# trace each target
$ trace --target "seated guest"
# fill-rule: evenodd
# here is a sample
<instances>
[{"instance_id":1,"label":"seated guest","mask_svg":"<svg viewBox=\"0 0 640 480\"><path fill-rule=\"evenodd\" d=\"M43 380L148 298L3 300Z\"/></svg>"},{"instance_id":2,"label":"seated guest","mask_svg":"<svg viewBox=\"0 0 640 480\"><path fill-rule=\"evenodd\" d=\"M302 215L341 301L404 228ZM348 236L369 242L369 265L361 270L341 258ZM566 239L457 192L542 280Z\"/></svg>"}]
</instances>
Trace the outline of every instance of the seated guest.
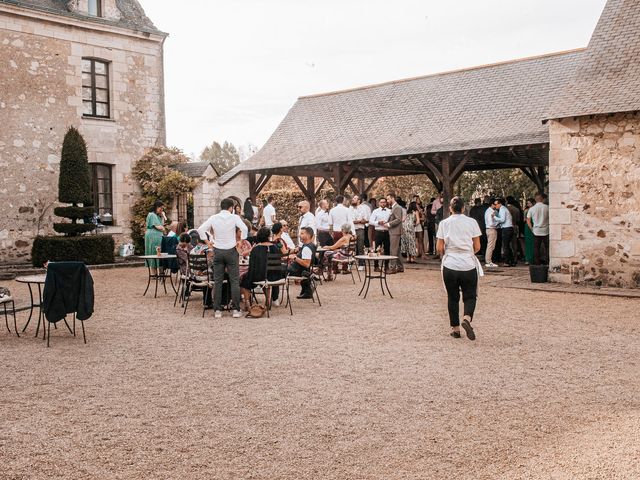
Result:
<instances>
[{"instance_id":1,"label":"seated guest","mask_svg":"<svg viewBox=\"0 0 640 480\"><path fill-rule=\"evenodd\" d=\"M176 248L176 254L179 267L180 271L182 275L186 275L187 272L188 256L192 249L194 248L191 244L191 239L190 234L184 233L179 236L179 243Z\"/></svg>"},{"instance_id":2,"label":"seated guest","mask_svg":"<svg viewBox=\"0 0 640 480\"><path fill-rule=\"evenodd\" d=\"M251 245L253 245L257 243L257 235L258 227L253 225L252 225L250 230L246 239Z\"/></svg>"},{"instance_id":3,"label":"seated guest","mask_svg":"<svg viewBox=\"0 0 640 480\"><path fill-rule=\"evenodd\" d=\"M327 281L333 280L333 274L338 274L338 269L337 265L332 269L332 259L341 260L348 258L348 250L350 242L354 240L355 236L352 234L351 225L346 222L341 228L342 235L333 245L326 247L327 251L323 252L322 258L322 262L328 270Z\"/></svg>"},{"instance_id":4,"label":"seated guest","mask_svg":"<svg viewBox=\"0 0 640 480\"><path fill-rule=\"evenodd\" d=\"M271 242L277 247L278 251L284 255L289 254L289 249L284 241L282 237L283 232L282 227L282 223L276 222L271 228L272 235L271 238Z\"/></svg>"},{"instance_id":5,"label":"seated guest","mask_svg":"<svg viewBox=\"0 0 640 480\"><path fill-rule=\"evenodd\" d=\"M237 240L236 248L240 256L244 258L249 256L252 249L252 244L247 240L241 238L241 233L240 229L236 229L236 242Z\"/></svg>"},{"instance_id":6,"label":"seated guest","mask_svg":"<svg viewBox=\"0 0 640 480\"><path fill-rule=\"evenodd\" d=\"M244 310L248 311L250 306L251 290L255 289L256 284L265 280L266 267L268 254L276 254L280 253L275 245L270 240L271 229L265 227L261 227L256 236L257 242L251 250L249 258L249 270L241 277L240 281L241 293L244 300ZM268 280L273 281L284 277L284 270L279 275L278 272L270 273ZM271 299L277 303L279 295L279 289L277 286L272 289Z\"/></svg>"},{"instance_id":7,"label":"seated guest","mask_svg":"<svg viewBox=\"0 0 640 480\"><path fill-rule=\"evenodd\" d=\"M179 233L183 233L182 232L178 232L179 224L179 222L175 220L171 222L169 226L169 230L167 234L167 237L175 237L179 235Z\"/></svg>"},{"instance_id":8,"label":"seated guest","mask_svg":"<svg viewBox=\"0 0 640 480\"><path fill-rule=\"evenodd\" d=\"M291 238L289 232L289 227L287 222L285 221L281 221L282 229L282 233L281 237L286 246L289 251L291 251L295 249L295 244Z\"/></svg>"},{"instance_id":9,"label":"seated guest","mask_svg":"<svg viewBox=\"0 0 640 480\"><path fill-rule=\"evenodd\" d=\"M311 284L309 279L311 268L316 251L316 246L314 242L314 233L313 228L308 226L300 228L300 240L301 246L297 254L288 255L291 262L288 268L289 273L293 276L301 276L306 278L301 283L301 292L297 299L311 299L313 292L311 288Z\"/></svg>"}]
</instances>

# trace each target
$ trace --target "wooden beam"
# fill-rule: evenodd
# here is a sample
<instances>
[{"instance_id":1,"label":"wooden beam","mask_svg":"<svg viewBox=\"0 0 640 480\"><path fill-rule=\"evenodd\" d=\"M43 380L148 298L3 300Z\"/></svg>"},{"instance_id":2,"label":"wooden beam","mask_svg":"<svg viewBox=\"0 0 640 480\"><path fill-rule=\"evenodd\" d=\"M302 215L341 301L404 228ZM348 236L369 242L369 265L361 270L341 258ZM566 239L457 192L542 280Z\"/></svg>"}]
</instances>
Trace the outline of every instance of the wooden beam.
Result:
<instances>
[{"instance_id":1,"label":"wooden beam","mask_svg":"<svg viewBox=\"0 0 640 480\"><path fill-rule=\"evenodd\" d=\"M298 186L305 197L306 199L307 197L308 200L309 196L308 192L305 186L302 182L298 176L292 176L295 182Z\"/></svg>"},{"instance_id":2,"label":"wooden beam","mask_svg":"<svg viewBox=\"0 0 640 480\"><path fill-rule=\"evenodd\" d=\"M271 179L272 175L268 174L264 174L258 181L256 187L256 195L260 194L261 190L262 191L269 181Z\"/></svg>"},{"instance_id":3,"label":"wooden beam","mask_svg":"<svg viewBox=\"0 0 640 480\"><path fill-rule=\"evenodd\" d=\"M466 165L471 156L470 154L466 154L458 163L455 167L451 173L452 183L455 184L464 171Z\"/></svg>"},{"instance_id":4,"label":"wooden beam","mask_svg":"<svg viewBox=\"0 0 640 480\"><path fill-rule=\"evenodd\" d=\"M328 181L324 178L322 178L320 183L318 187L316 187L315 192L314 191L316 197L317 197L321 190L327 182Z\"/></svg>"},{"instance_id":5,"label":"wooden beam","mask_svg":"<svg viewBox=\"0 0 640 480\"><path fill-rule=\"evenodd\" d=\"M433 175L441 184L443 179L441 170L438 167L431 159L427 158L422 158L424 159L420 159L420 161Z\"/></svg>"},{"instance_id":6,"label":"wooden beam","mask_svg":"<svg viewBox=\"0 0 640 480\"><path fill-rule=\"evenodd\" d=\"M331 176L324 174L326 175L323 175L324 180L330 184L336 193L339 191L338 186L334 180Z\"/></svg>"},{"instance_id":7,"label":"wooden beam","mask_svg":"<svg viewBox=\"0 0 640 480\"><path fill-rule=\"evenodd\" d=\"M363 193L369 194L369 193L374 186L381 177L376 177L374 178L373 178L370 184L365 188Z\"/></svg>"},{"instance_id":8,"label":"wooden beam","mask_svg":"<svg viewBox=\"0 0 640 480\"><path fill-rule=\"evenodd\" d=\"M350 180L348 185L351 189L354 195L359 195L360 193L358 187L354 184L353 180Z\"/></svg>"}]
</instances>

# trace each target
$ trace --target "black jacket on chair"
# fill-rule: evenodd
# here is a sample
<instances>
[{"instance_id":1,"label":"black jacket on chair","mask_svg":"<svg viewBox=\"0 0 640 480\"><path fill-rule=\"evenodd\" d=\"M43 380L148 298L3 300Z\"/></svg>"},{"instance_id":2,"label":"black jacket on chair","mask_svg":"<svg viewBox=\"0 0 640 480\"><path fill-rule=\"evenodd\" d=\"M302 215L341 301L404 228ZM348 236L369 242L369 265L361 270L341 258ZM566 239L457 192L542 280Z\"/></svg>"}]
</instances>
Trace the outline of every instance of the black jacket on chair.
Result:
<instances>
[{"instance_id":1,"label":"black jacket on chair","mask_svg":"<svg viewBox=\"0 0 640 480\"><path fill-rule=\"evenodd\" d=\"M48 321L55 323L65 318L67 314L76 313L76 317L80 320L85 320L91 317L94 309L94 292L92 276L84 263L80 262L49 262L43 293L43 311Z\"/></svg>"}]
</instances>

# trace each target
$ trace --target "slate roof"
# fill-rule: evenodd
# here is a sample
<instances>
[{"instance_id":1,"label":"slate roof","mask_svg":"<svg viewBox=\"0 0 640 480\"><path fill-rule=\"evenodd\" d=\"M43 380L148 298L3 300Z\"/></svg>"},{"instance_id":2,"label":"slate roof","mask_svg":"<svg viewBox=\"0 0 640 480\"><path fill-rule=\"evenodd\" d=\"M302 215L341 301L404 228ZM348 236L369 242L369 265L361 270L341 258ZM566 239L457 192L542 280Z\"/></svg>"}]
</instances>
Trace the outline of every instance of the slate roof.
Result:
<instances>
[{"instance_id":1,"label":"slate roof","mask_svg":"<svg viewBox=\"0 0 640 480\"><path fill-rule=\"evenodd\" d=\"M208 167L210 166L213 168L217 175L219 175L214 165L209 162L204 161L202 162L190 162L176 165L172 167L176 170L191 178L201 178L205 173Z\"/></svg>"},{"instance_id":2,"label":"slate roof","mask_svg":"<svg viewBox=\"0 0 640 480\"><path fill-rule=\"evenodd\" d=\"M137 0L116 0L116 4L122 15L120 20L115 20L82 15L72 12L68 9L66 0L0 0L0 4L3 3L59 15L91 22L121 27L136 31L159 34L164 34L156 28L152 22L146 15L143 9Z\"/></svg>"},{"instance_id":3,"label":"slate roof","mask_svg":"<svg viewBox=\"0 0 640 480\"><path fill-rule=\"evenodd\" d=\"M242 171L316 164L422 153L448 152L549 142L548 127L541 123L554 95L566 84L584 53L584 49L535 57L336 92L299 98L264 146L259 152L220 178L222 184Z\"/></svg>"},{"instance_id":4,"label":"slate roof","mask_svg":"<svg viewBox=\"0 0 640 480\"><path fill-rule=\"evenodd\" d=\"M640 0L608 0L588 47L588 51L561 95L555 100L545 118L562 118L566 117L640 110Z\"/></svg>"}]
</instances>

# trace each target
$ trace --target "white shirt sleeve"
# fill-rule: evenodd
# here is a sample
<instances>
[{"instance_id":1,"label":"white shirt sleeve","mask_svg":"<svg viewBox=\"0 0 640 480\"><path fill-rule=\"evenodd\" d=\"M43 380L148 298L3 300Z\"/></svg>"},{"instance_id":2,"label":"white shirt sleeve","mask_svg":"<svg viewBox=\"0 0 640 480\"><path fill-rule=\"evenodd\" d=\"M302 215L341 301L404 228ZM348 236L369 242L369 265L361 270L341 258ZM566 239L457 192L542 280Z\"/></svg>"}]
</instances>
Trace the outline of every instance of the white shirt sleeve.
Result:
<instances>
[{"instance_id":1,"label":"white shirt sleeve","mask_svg":"<svg viewBox=\"0 0 640 480\"><path fill-rule=\"evenodd\" d=\"M213 223L213 216L211 216L197 229L199 236L201 240L208 240L208 238L207 233L211 230ZM246 225L245 228L246 230Z\"/></svg>"},{"instance_id":2,"label":"white shirt sleeve","mask_svg":"<svg viewBox=\"0 0 640 480\"><path fill-rule=\"evenodd\" d=\"M443 228L445 224L444 222L440 222L438 226L437 235L436 233L436 238L444 240L445 238L444 230Z\"/></svg>"},{"instance_id":3,"label":"white shirt sleeve","mask_svg":"<svg viewBox=\"0 0 640 480\"><path fill-rule=\"evenodd\" d=\"M373 211L369 218L369 225L374 226L376 225L377 219L377 211Z\"/></svg>"},{"instance_id":4,"label":"white shirt sleeve","mask_svg":"<svg viewBox=\"0 0 640 480\"><path fill-rule=\"evenodd\" d=\"M302 250L301 255L301 259L306 260L311 260L312 258L312 250L308 247L304 247Z\"/></svg>"}]
</instances>

